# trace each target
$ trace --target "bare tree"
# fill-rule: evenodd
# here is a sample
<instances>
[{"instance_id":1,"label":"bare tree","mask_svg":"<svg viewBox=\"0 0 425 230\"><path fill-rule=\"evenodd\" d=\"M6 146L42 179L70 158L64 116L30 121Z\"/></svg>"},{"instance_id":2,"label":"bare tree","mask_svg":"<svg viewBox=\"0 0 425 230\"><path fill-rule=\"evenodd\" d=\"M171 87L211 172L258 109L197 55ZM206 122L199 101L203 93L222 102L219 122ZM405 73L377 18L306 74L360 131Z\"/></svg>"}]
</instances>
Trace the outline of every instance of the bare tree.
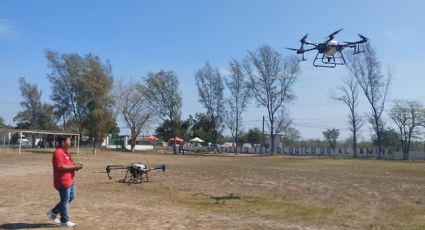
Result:
<instances>
[{"instance_id":1,"label":"bare tree","mask_svg":"<svg viewBox=\"0 0 425 230\"><path fill-rule=\"evenodd\" d=\"M349 128L352 133L352 140L353 156L357 158L357 138L359 129L363 126L363 121L360 114L356 110L359 103L358 99L359 93L359 85L356 79L352 77L343 80L343 85L337 88L341 94L337 95L335 93L331 93L330 97L335 100L343 103L348 106L349 112L348 116L349 122Z\"/></svg>"},{"instance_id":2,"label":"bare tree","mask_svg":"<svg viewBox=\"0 0 425 230\"><path fill-rule=\"evenodd\" d=\"M144 85L140 85L144 94L152 109L157 112L161 120L165 121L169 120L172 125L172 134L175 138L176 132L175 121L180 119L181 114L182 100L181 93L179 90L179 82L176 75L173 71L167 71L161 70L157 73L149 73L147 77L144 80ZM176 154L176 142L174 138L173 149Z\"/></svg>"},{"instance_id":3,"label":"bare tree","mask_svg":"<svg viewBox=\"0 0 425 230\"><path fill-rule=\"evenodd\" d=\"M295 128L291 127L287 127L289 128L286 128L284 132L283 131L282 141L285 146L289 146L291 145L298 144L300 140L301 140L301 144L303 148L303 142L301 139L301 134L300 131Z\"/></svg>"},{"instance_id":4,"label":"bare tree","mask_svg":"<svg viewBox=\"0 0 425 230\"><path fill-rule=\"evenodd\" d=\"M284 108L281 108L279 113L277 117L276 118L276 122L275 129L276 133L285 133L290 127L293 123L293 120L290 118L288 109L283 106L282 107Z\"/></svg>"},{"instance_id":5,"label":"bare tree","mask_svg":"<svg viewBox=\"0 0 425 230\"><path fill-rule=\"evenodd\" d=\"M282 139L283 144L286 145L296 140L298 134L300 137L300 135L299 131L292 127L290 126L293 124L293 120L290 118L289 114L289 110L283 106L282 106L276 118L275 132L278 133L283 134Z\"/></svg>"},{"instance_id":6,"label":"bare tree","mask_svg":"<svg viewBox=\"0 0 425 230\"><path fill-rule=\"evenodd\" d=\"M392 73L389 69L386 77L381 73L381 65L376 56L376 53L369 43L365 45L365 52L358 55L347 55L347 62L346 66L351 73L358 82L371 107L371 115L369 120L372 125L377 138L378 150L378 158L381 158L382 150L382 134L384 129L384 125L382 119L382 114L384 110L387 94L391 79Z\"/></svg>"},{"instance_id":7,"label":"bare tree","mask_svg":"<svg viewBox=\"0 0 425 230\"><path fill-rule=\"evenodd\" d=\"M250 96L250 91L249 82L245 79L247 78L243 71L243 65L234 59L229 63L230 77L229 75L230 80L225 78L226 85L230 92L229 97L225 99L226 105L228 106L225 117L225 122L230 130L232 135L233 141L237 145L239 142L239 135L242 130L242 114L246 109Z\"/></svg>"},{"instance_id":8,"label":"bare tree","mask_svg":"<svg viewBox=\"0 0 425 230\"><path fill-rule=\"evenodd\" d=\"M248 52L247 62L245 68L248 74L253 94L259 105L267 108L270 131L271 143L271 154L274 154L274 145L276 113L281 107L283 105L294 99L294 96L292 92L292 87L300 71L298 60L295 56L284 58L276 51L269 46L262 46L255 52Z\"/></svg>"},{"instance_id":9,"label":"bare tree","mask_svg":"<svg viewBox=\"0 0 425 230\"><path fill-rule=\"evenodd\" d=\"M215 145L217 142L218 134L221 130L223 122L224 114L223 103L224 105L224 95L223 97L224 86L222 78L217 68L213 68L209 63L206 63L204 67L196 72L194 77L198 88L199 100L207 110L207 114L211 119L213 123L214 134L213 141Z\"/></svg>"},{"instance_id":10,"label":"bare tree","mask_svg":"<svg viewBox=\"0 0 425 230\"><path fill-rule=\"evenodd\" d=\"M406 101L396 100L393 107L390 112L390 117L396 124L399 129L400 135L400 139L402 147L403 153L403 159L405 160L409 159L409 155L411 139L417 137L418 131L416 128L423 125L425 121L425 109L423 105L419 102L415 101Z\"/></svg>"},{"instance_id":11,"label":"bare tree","mask_svg":"<svg viewBox=\"0 0 425 230\"><path fill-rule=\"evenodd\" d=\"M134 149L137 137L142 131L142 130L152 119L154 115L154 111L148 106L148 103L144 95L140 90L137 84L131 82L125 85L120 82L117 87L115 95L115 107L123 118L131 133L131 151L134 151Z\"/></svg>"}]
</instances>

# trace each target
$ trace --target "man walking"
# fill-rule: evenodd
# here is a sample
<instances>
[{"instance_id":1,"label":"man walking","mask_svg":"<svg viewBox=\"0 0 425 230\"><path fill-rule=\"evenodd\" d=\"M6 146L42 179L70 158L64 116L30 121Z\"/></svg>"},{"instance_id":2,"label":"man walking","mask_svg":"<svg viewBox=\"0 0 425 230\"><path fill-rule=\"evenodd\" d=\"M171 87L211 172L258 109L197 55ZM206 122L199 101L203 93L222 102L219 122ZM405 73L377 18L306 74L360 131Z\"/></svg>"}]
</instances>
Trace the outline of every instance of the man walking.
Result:
<instances>
[{"instance_id":1,"label":"man walking","mask_svg":"<svg viewBox=\"0 0 425 230\"><path fill-rule=\"evenodd\" d=\"M70 152L68 150L71 146L71 142L69 137L58 136L57 139L58 144L52 157L53 172L54 184L55 189L59 192L60 201L54 208L47 213L48 217L56 223L60 223L64 227L74 227L77 225L69 220L68 211L68 206L71 201L75 199L76 192L75 179L75 171L82 169L83 165L79 163L74 163L71 156ZM60 219L57 217L60 213Z\"/></svg>"}]
</instances>

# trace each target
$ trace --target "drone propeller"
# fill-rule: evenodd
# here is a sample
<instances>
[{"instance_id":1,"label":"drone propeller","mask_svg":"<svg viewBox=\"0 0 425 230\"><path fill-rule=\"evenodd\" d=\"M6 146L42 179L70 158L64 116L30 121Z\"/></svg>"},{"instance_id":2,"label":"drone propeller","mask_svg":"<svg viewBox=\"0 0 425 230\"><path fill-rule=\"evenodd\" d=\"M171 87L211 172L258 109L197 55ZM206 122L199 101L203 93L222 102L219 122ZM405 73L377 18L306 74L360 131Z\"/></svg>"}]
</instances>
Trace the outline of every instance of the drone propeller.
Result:
<instances>
[{"instance_id":1,"label":"drone propeller","mask_svg":"<svg viewBox=\"0 0 425 230\"><path fill-rule=\"evenodd\" d=\"M298 49L285 47L285 48L289 50L298 51Z\"/></svg>"},{"instance_id":2,"label":"drone propeller","mask_svg":"<svg viewBox=\"0 0 425 230\"><path fill-rule=\"evenodd\" d=\"M357 35L362 39L362 42L365 42L369 40L368 38L360 34Z\"/></svg>"},{"instance_id":3,"label":"drone propeller","mask_svg":"<svg viewBox=\"0 0 425 230\"><path fill-rule=\"evenodd\" d=\"M329 35L328 34L328 38L327 42L331 41L337 33L338 33L344 29L340 29L334 32Z\"/></svg>"},{"instance_id":4,"label":"drone propeller","mask_svg":"<svg viewBox=\"0 0 425 230\"><path fill-rule=\"evenodd\" d=\"M297 50L296 50L298 54L303 52L304 50L304 44L306 43L306 39L308 35L308 33L306 34L300 39L301 45L299 49Z\"/></svg>"},{"instance_id":5,"label":"drone propeller","mask_svg":"<svg viewBox=\"0 0 425 230\"><path fill-rule=\"evenodd\" d=\"M306 42L306 38L307 38L309 34L308 33L306 34L301 38L300 42L303 44Z\"/></svg>"},{"instance_id":6,"label":"drone propeller","mask_svg":"<svg viewBox=\"0 0 425 230\"><path fill-rule=\"evenodd\" d=\"M299 49L284 47L289 50L295 51L298 53L296 54L300 54L304 53L304 44L306 44L310 43L306 41L307 36L308 38L308 33L304 35L300 40L301 45Z\"/></svg>"}]
</instances>

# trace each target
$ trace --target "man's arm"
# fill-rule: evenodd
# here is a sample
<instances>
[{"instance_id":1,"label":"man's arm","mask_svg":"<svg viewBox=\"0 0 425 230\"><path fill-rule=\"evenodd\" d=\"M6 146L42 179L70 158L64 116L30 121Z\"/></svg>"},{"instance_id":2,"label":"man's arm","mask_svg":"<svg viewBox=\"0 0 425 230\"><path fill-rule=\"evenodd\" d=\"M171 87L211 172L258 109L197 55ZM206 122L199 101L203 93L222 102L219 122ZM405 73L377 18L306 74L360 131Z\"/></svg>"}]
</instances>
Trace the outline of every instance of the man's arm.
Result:
<instances>
[{"instance_id":1,"label":"man's arm","mask_svg":"<svg viewBox=\"0 0 425 230\"><path fill-rule=\"evenodd\" d=\"M64 165L58 166L59 171L60 170L67 171L78 170L82 169L83 165L80 163L76 163L73 165Z\"/></svg>"}]
</instances>

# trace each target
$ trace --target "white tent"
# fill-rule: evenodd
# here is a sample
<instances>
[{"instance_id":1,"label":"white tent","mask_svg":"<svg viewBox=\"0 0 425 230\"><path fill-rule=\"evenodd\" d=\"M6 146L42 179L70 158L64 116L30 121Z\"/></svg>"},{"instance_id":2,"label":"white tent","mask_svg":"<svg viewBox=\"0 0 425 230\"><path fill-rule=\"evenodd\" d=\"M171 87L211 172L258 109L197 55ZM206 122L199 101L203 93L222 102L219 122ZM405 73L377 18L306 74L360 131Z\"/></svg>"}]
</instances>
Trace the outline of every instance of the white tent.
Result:
<instances>
[{"instance_id":1,"label":"white tent","mask_svg":"<svg viewBox=\"0 0 425 230\"><path fill-rule=\"evenodd\" d=\"M203 142L205 141L199 138L200 137L196 137L192 139L191 138L190 142Z\"/></svg>"}]
</instances>

